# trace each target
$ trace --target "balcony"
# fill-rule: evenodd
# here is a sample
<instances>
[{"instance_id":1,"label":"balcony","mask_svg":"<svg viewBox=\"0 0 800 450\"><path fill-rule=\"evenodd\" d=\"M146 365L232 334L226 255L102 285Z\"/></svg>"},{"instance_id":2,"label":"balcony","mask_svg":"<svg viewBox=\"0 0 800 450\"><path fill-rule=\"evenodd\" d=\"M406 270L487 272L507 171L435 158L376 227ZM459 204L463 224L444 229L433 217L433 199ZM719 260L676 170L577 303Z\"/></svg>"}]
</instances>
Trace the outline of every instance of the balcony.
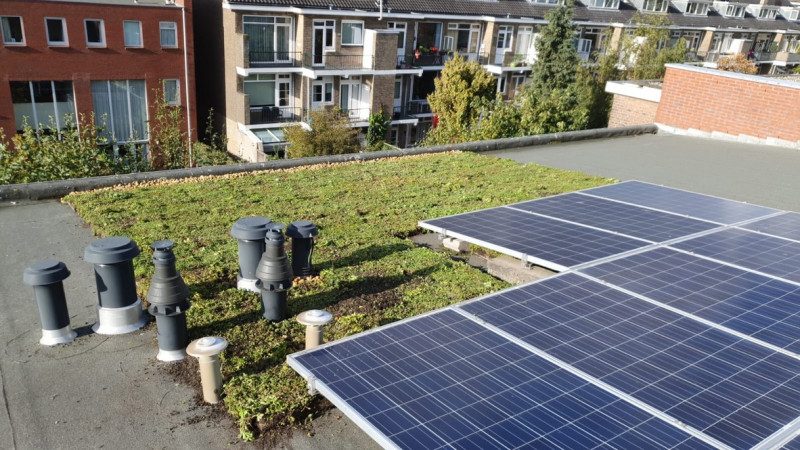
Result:
<instances>
[{"instance_id":1,"label":"balcony","mask_svg":"<svg viewBox=\"0 0 800 450\"><path fill-rule=\"evenodd\" d=\"M370 108L355 108L353 109L347 109L342 111L347 115L350 122L363 122L369 120L370 112Z\"/></svg>"},{"instance_id":2,"label":"balcony","mask_svg":"<svg viewBox=\"0 0 800 450\"><path fill-rule=\"evenodd\" d=\"M370 57L366 58L361 54L344 55L329 53L322 54L303 54L303 67L319 70L374 70L374 59Z\"/></svg>"},{"instance_id":3,"label":"balcony","mask_svg":"<svg viewBox=\"0 0 800 450\"><path fill-rule=\"evenodd\" d=\"M256 106L251 106L249 111L250 117L250 124L252 125L289 122L296 122L302 120L303 116L303 108L299 107Z\"/></svg>"},{"instance_id":4,"label":"balcony","mask_svg":"<svg viewBox=\"0 0 800 450\"><path fill-rule=\"evenodd\" d=\"M250 67L258 68L273 67L297 67L302 59L302 52L271 51L267 52L263 51L254 51L252 50L248 52Z\"/></svg>"},{"instance_id":5,"label":"balcony","mask_svg":"<svg viewBox=\"0 0 800 450\"><path fill-rule=\"evenodd\" d=\"M415 52L415 53L402 57L398 57L398 60L403 59L408 66L415 67L443 66L448 61L453 58L453 54L446 52Z\"/></svg>"}]
</instances>

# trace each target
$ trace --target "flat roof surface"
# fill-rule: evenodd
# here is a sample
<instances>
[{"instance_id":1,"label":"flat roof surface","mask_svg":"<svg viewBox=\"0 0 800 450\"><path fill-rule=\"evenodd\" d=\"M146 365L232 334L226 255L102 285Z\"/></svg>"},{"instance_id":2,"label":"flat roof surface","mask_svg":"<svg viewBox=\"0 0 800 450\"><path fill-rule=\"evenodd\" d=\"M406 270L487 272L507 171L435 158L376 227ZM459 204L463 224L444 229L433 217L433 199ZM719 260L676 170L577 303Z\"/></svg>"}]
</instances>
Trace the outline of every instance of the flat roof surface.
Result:
<instances>
[{"instance_id":1,"label":"flat roof surface","mask_svg":"<svg viewBox=\"0 0 800 450\"><path fill-rule=\"evenodd\" d=\"M741 143L666 134L656 134L599 140L591 140L486 152L485 155L511 159L524 163L532 163L624 180L640 180L780 209L800 211L800 150L781 147Z\"/></svg>"},{"instance_id":2,"label":"flat roof surface","mask_svg":"<svg viewBox=\"0 0 800 450\"><path fill-rule=\"evenodd\" d=\"M155 324L128 335L110 337L84 333L95 320L96 293L91 265L82 260L84 248L94 239L92 233L69 207L54 201L21 205L0 205L0 330L0 339L5 344L0 363L0 378L6 397L0 399L0 448L140 447L145 448L233 448L250 447L237 442L236 429L229 416L212 417L212 410L195 405L191 388L176 384L158 370ZM724 142L662 134L532 147L486 154L626 180L637 179L782 209L800 211L799 150ZM66 263L73 275L64 281L72 326L83 334L73 344L53 348L38 346L41 327L31 288L22 284L22 272L31 262L54 257ZM295 449L330 447L360 449L378 447L362 431L334 410L322 418L314 420L313 433L298 430L285 446Z\"/></svg>"}]
</instances>

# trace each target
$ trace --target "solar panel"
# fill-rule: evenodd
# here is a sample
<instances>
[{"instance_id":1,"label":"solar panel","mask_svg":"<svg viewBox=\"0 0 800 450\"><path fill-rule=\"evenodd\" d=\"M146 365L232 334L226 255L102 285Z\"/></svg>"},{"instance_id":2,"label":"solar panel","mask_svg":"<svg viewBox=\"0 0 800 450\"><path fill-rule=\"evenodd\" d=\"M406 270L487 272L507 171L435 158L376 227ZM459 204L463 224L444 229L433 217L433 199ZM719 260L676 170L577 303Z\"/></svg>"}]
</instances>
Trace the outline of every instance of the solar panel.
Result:
<instances>
[{"instance_id":1,"label":"solar panel","mask_svg":"<svg viewBox=\"0 0 800 450\"><path fill-rule=\"evenodd\" d=\"M522 446L556 448L714 448L705 442L596 386L452 310L442 311L388 326L319 348L289 356L288 363L307 379L313 378L315 387L386 447L411 448L514 448Z\"/></svg>"},{"instance_id":2,"label":"solar panel","mask_svg":"<svg viewBox=\"0 0 800 450\"><path fill-rule=\"evenodd\" d=\"M658 248L579 270L580 272L669 306L776 346L800 354L800 286L733 267L702 259L669 248Z\"/></svg>"},{"instance_id":3,"label":"solar panel","mask_svg":"<svg viewBox=\"0 0 800 450\"><path fill-rule=\"evenodd\" d=\"M646 246L648 242L582 226L539 216L506 207L499 207L420 222L420 226L455 237L529 261L556 270L562 270L566 268Z\"/></svg>"},{"instance_id":4,"label":"solar panel","mask_svg":"<svg viewBox=\"0 0 800 450\"><path fill-rule=\"evenodd\" d=\"M548 216L602 229L654 242L662 242L715 228L720 225L712 223L610 200L574 193L570 193L509 205L509 207Z\"/></svg>"},{"instance_id":5,"label":"solar panel","mask_svg":"<svg viewBox=\"0 0 800 450\"><path fill-rule=\"evenodd\" d=\"M620 183L598 187L581 191L582 193L629 203L724 224L733 224L777 213L774 209L666 187L638 181L628 181Z\"/></svg>"},{"instance_id":6,"label":"solar panel","mask_svg":"<svg viewBox=\"0 0 800 450\"><path fill-rule=\"evenodd\" d=\"M750 448L783 431L800 416L800 405L795 400L800 394L800 360L769 349L573 273L569 273L464 304L460 308L537 348L621 391L734 448Z\"/></svg>"},{"instance_id":7,"label":"solar panel","mask_svg":"<svg viewBox=\"0 0 800 450\"><path fill-rule=\"evenodd\" d=\"M742 226L742 228L762 233L785 238L800 241L800 214L792 212L788 212L783 214L759 220Z\"/></svg>"},{"instance_id":8,"label":"solar panel","mask_svg":"<svg viewBox=\"0 0 800 450\"><path fill-rule=\"evenodd\" d=\"M730 228L670 245L673 247L687 251L703 256L739 266L751 270L797 282L800 282L800 242L793 241L739 229Z\"/></svg>"}]
</instances>

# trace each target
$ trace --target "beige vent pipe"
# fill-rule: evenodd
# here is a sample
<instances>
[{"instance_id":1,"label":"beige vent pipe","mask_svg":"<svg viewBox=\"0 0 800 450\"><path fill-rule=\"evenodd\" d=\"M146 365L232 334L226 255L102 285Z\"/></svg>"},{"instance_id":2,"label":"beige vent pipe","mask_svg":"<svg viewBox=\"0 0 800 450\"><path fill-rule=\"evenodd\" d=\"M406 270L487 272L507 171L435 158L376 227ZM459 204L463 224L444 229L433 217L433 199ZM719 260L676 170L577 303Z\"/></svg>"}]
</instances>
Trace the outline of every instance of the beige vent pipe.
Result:
<instances>
[{"instance_id":1,"label":"beige vent pipe","mask_svg":"<svg viewBox=\"0 0 800 450\"><path fill-rule=\"evenodd\" d=\"M323 343L323 332L324 326L332 320L332 315L326 311L318 310L310 310L300 313L297 317L297 321L301 324L306 326L306 349L314 348Z\"/></svg>"},{"instance_id":2,"label":"beige vent pipe","mask_svg":"<svg viewBox=\"0 0 800 450\"><path fill-rule=\"evenodd\" d=\"M219 395L222 388L222 378L219 354L227 348L228 343L225 339L218 337L204 337L199 339L192 341L186 349L188 355L199 358L200 374L204 401L214 404L219 402Z\"/></svg>"}]
</instances>

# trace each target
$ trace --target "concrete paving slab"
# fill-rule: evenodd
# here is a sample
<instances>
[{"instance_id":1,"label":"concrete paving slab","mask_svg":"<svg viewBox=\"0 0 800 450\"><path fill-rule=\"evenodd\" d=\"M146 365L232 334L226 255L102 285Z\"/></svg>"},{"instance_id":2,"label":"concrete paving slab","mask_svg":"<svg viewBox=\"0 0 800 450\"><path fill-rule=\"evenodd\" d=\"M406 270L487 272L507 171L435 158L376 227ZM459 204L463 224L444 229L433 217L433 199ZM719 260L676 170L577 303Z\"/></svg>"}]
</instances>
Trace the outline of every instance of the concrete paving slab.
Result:
<instances>
[{"instance_id":1,"label":"concrete paving slab","mask_svg":"<svg viewBox=\"0 0 800 450\"><path fill-rule=\"evenodd\" d=\"M236 448L248 446L238 442L236 426L228 415L222 417L209 407L196 405L192 388L174 383L159 370L154 323L134 333L116 336L103 336L92 333L89 327L95 322L96 289L92 266L82 260L83 250L94 238L91 232L68 206L55 202L0 207L0 317L0 341L4 343L0 360L0 377L4 394L0 400L0 448L38 449L61 448ZM41 327L32 288L21 283L23 270L31 263L44 258L53 258L63 261L73 273L64 283L71 323L79 334L74 343L52 347L40 347Z\"/></svg>"}]
</instances>

